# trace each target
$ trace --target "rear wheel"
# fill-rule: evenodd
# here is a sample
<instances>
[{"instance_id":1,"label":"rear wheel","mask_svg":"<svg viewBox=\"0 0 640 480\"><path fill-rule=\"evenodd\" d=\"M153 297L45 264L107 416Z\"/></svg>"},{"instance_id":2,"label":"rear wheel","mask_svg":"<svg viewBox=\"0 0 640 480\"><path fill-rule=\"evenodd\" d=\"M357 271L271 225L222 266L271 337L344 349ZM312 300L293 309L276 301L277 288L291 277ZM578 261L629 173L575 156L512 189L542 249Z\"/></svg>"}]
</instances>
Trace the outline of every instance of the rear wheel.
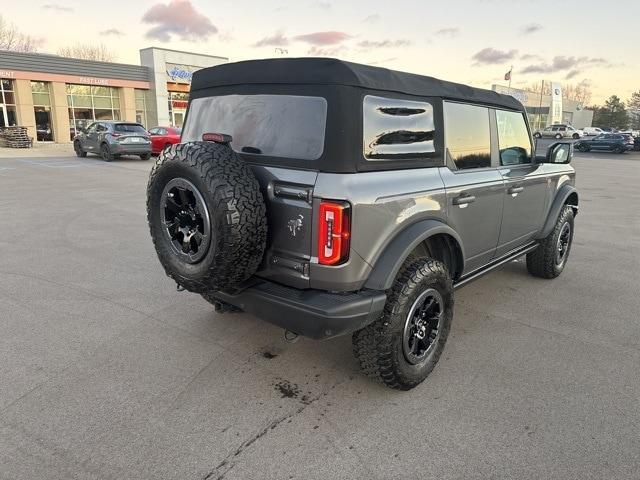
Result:
<instances>
[{"instance_id":1,"label":"rear wheel","mask_svg":"<svg viewBox=\"0 0 640 480\"><path fill-rule=\"evenodd\" d=\"M577 133L574 133L572 136L573 139L579 139L580 137L581 136Z\"/></svg>"},{"instance_id":2,"label":"rear wheel","mask_svg":"<svg viewBox=\"0 0 640 480\"><path fill-rule=\"evenodd\" d=\"M452 281L446 266L441 262L427 258L419 258L410 262L397 277L391 289L381 318L364 328L354 333L352 338L355 355L364 373L395 389L408 390L420 384L430 373L436 365L443 350L449 333L453 316L453 292Z\"/></svg>"},{"instance_id":3,"label":"rear wheel","mask_svg":"<svg viewBox=\"0 0 640 480\"><path fill-rule=\"evenodd\" d=\"M101 146L100 151L101 157L104 161L109 162L113 159L113 155L112 155L108 146L105 142Z\"/></svg>"},{"instance_id":4,"label":"rear wheel","mask_svg":"<svg viewBox=\"0 0 640 480\"><path fill-rule=\"evenodd\" d=\"M561 134L556 134L555 137L557 139L561 139L563 138Z\"/></svg>"},{"instance_id":5,"label":"rear wheel","mask_svg":"<svg viewBox=\"0 0 640 480\"><path fill-rule=\"evenodd\" d=\"M577 148L578 151L583 152L587 152L591 149L590 148L588 145L584 144L578 144L576 148Z\"/></svg>"},{"instance_id":6,"label":"rear wheel","mask_svg":"<svg viewBox=\"0 0 640 480\"><path fill-rule=\"evenodd\" d=\"M621 154L625 152L625 151L624 147L620 145L616 145L613 149L613 152L616 153Z\"/></svg>"},{"instance_id":7,"label":"rear wheel","mask_svg":"<svg viewBox=\"0 0 640 480\"><path fill-rule=\"evenodd\" d=\"M542 137L541 133L537 132L532 135L536 138L538 138L538 139Z\"/></svg>"}]
</instances>

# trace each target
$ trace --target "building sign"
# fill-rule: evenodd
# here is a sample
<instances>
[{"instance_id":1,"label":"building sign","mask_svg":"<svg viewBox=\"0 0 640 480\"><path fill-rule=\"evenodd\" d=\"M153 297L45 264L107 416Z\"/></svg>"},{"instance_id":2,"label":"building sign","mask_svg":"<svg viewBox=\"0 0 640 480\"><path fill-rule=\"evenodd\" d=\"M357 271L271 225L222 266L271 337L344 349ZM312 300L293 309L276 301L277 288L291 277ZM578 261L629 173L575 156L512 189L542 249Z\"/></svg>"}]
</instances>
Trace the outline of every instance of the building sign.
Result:
<instances>
[{"instance_id":1,"label":"building sign","mask_svg":"<svg viewBox=\"0 0 640 480\"><path fill-rule=\"evenodd\" d=\"M0 70L0 78L15 78L15 72L7 70Z\"/></svg>"},{"instance_id":2,"label":"building sign","mask_svg":"<svg viewBox=\"0 0 640 480\"><path fill-rule=\"evenodd\" d=\"M78 83L84 84L95 85L103 86L107 86L111 83L109 83L109 79L102 78L88 77L80 77Z\"/></svg>"},{"instance_id":3,"label":"building sign","mask_svg":"<svg viewBox=\"0 0 640 480\"><path fill-rule=\"evenodd\" d=\"M203 67L197 67L181 65L166 63L166 71L167 75L171 82L179 83L183 83L190 84L192 79L193 73Z\"/></svg>"},{"instance_id":4,"label":"building sign","mask_svg":"<svg viewBox=\"0 0 640 480\"><path fill-rule=\"evenodd\" d=\"M172 107L175 109L186 109L188 105L188 101L184 100L172 100Z\"/></svg>"},{"instance_id":5,"label":"building sign","mask_svg":"<svg viewBox=\"0 0 640 480\"><path fill-rule=\"evenodd\" d=\"M562 116L563 112L562 107L562 93L561 84L553 82L551 84L551 103L550 107L551 117L551 124L555 124L562 123L563 119Z\"/></svg>"}]
</instances>

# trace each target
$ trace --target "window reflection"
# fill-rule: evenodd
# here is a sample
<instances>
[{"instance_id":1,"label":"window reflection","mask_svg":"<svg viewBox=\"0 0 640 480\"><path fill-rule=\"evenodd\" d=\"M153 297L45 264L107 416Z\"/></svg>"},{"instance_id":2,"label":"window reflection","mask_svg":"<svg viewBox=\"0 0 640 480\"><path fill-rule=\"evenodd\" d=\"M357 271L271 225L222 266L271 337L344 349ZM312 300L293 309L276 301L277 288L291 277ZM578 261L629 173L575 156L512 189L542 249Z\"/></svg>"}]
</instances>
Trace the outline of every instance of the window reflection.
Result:
<instances>
[{"instance_id":1,"label":"window reflection","mask_svg":"<svg viewBox=\"0 0 640 480\"><path fill-rule=\"evenodd\" d=\"M455 103L445 102L444 109L446 143L448 156L454 162L458 169L485 168L491 166L491 149L489 115L489 110L485 107Z\"/></svg>"},{"instance_id":2,"label":"window reflection","mask_svg":"<svg viewBox=\"0 0 640 480\"><path fill-rule=\"evenodd\" d=\"M528 131L522 113L518 112L512 112L500 110L496 110L496 115L501 165L514 165L531 163L531 144Z\"/></svg>"},{"instance_id":3,"label":"window reflection","mask_svg":"<svg viewBox=\"0 0 640 480\"><path fill-rule=\"evenodd\" d=\"M435 129L432 105L426 102L421 102L370 96L366 96L364 100L363 115L363 128L364 156L368 159L397 159L430 157L435 153L434 140Z\"/></svg>"}]
</instances>

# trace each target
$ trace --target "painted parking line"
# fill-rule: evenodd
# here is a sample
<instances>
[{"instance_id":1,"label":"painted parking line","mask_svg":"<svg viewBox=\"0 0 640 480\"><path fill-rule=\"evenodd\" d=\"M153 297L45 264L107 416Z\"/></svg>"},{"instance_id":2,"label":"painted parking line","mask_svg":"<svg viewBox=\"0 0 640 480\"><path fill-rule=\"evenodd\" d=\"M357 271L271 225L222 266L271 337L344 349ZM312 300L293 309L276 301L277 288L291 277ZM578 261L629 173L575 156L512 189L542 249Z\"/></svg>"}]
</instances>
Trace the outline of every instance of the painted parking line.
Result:
<instances>
[{"instance_id":1,"label":"painted parking line","mask_svg":"<svg viewBox=\"0 0 640 480\"><path fill-rule=\"evenodd\" d=\"M22 163L25 163L31 165L44 167L49 168L67 168L90 167L94 167L100 164L82 163L68 163L64 161L51 161L43 162L27 160L18 160Z\"/></svg>"}]
</instances>

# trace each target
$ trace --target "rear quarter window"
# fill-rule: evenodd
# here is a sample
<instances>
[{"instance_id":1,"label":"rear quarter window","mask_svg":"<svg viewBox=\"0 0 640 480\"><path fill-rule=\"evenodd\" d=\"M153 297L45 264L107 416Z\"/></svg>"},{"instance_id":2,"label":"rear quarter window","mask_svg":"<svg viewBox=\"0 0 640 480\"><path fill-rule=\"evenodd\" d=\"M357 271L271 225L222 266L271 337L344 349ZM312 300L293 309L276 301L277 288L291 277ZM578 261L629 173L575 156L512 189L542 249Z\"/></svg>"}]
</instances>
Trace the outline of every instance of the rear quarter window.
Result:
<instances>
[{"instance_id":1,"label":"rear quarter window","mask_svg":"<svg viewBox=\"0 0 640 480\"><path fill-rule=\"evenodd\" d=\"M435 148L434 144L435 130L433 106L427 102L388 98L366 95L363 102L363 153L365 158L369 160L415 159L432 157L435 153Z\"/></svg>"},{"instance_id":2,"label":"rear quarter window","mask_svg":"<svg viewBox=\"0 0 640 480\"><path fill-rule=\"evenodd\" d=\"M182 142L201 141L203 133L219 133L233 136L231 147L237 152L274 157L308 160L315 160L321 157L324 149L327 108L326 98L309 96L271 95L232 95L197 98L191 101L186 122L182 131Z\"/></svg>"}]
</instances>

